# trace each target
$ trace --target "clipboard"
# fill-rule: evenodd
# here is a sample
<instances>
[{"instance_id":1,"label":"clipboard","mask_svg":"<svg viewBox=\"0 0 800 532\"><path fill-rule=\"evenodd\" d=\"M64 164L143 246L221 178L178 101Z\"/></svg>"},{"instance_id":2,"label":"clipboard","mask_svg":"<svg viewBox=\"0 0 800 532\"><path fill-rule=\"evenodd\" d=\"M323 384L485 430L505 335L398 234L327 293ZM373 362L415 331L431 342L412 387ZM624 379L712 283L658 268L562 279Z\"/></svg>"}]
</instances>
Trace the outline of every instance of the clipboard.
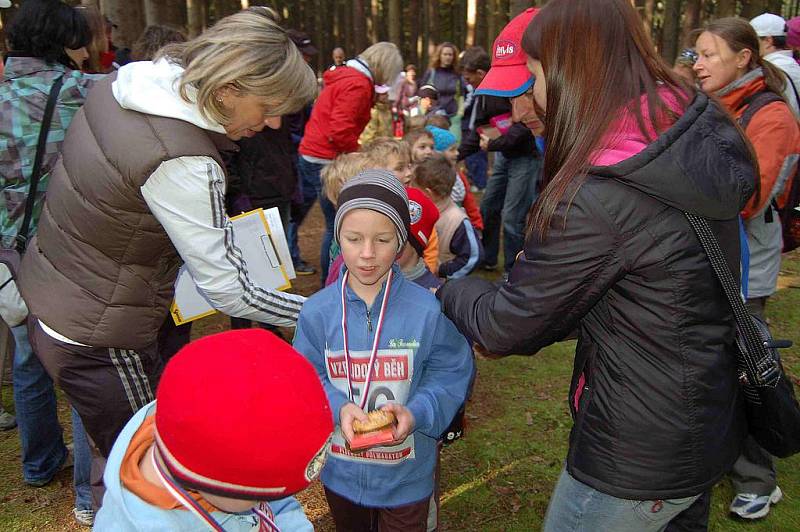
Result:
<instances>
[{"instance_id":1,"label":"clipboard","mask_svg":"<svg viewBox=\"0 0 800 532\"><path fill-rule=\"evenodd\" d=\"M264 288L276 290L284 290L291 287L287 264L294 274L287 241L277 208L270 209L266 212L261 208L230 218L233 229L234 243L239 249L245 262L248 266L248 275L255 284ZM179 272L175 284L175 295L170 311L176 325L187 323L213 314L217 312L204 294L197 286L184 263Z\"/></svg>"}]
</instances>

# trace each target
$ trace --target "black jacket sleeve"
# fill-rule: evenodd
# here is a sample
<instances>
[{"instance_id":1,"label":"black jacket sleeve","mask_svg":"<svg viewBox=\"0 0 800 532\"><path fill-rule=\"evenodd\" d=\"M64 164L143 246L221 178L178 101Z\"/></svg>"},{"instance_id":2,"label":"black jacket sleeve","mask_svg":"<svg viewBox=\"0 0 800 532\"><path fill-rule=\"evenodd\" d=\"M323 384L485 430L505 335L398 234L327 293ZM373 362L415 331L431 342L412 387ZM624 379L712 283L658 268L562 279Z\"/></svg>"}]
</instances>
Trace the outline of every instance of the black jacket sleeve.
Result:
<instances>
[{"instance_id":1,"label":"black jacket sleeve","mask_svg":"<svg viewBox=\"0 0 800 532\"><path fill-rule=\"evenodd\" d=\"M489 141L488 146L488 151L515 152L523 152L534 141L532 133L523 123L513 123L507 132L496 139Z\"/></svg>"},{"instance_id":2,"label":"black jacket sleeve","mask_svg":"<svg viewBox=\"0 0 800 532\"><path fill-rule=\"evenodd\" d=\"M528 237L523 250L512 269L508 282L496 286L483 279L472 277L449 282L436 293L441 300L443 312L455 323L461 332L494 354L533 354L542 348L565 337L590 310L612 285L626 273L622 239L614 223L597 198L584 185L578 192L569 208L565 226L562 218L566 210L566 202L562 202L554 218L547 238L542 243L536 233Z\"/></svg>"}]
</instances>

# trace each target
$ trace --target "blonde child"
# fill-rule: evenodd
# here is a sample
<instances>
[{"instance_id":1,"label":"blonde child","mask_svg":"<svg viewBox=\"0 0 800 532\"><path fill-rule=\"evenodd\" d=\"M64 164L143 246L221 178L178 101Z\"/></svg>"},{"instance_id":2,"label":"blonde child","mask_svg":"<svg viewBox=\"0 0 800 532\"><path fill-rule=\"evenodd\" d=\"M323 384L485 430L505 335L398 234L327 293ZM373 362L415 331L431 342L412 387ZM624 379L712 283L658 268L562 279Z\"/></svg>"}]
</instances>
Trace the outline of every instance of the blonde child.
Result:
<instances>
[{"instance_id":1,"label":"blonde child","mask_svg":"<svg viewBox=\"0 0 800 532\"><path fill-rule=\"evenodd\" d=\"M408 199L404 188L392 173L384 170L366 170L347 182L340 192L333 234L341 247L345 266L336 282L311 297L300 314L294 345L316 368L331 405L336 429L321 478L337 530L386 530L426 531L436 468L437 441L465 399L473 367L469 344L440 310L433 293L405 279L394 260L407 241L410 222ZM366 412L378 409L392 412L398 421L393 430L394 443L354 454L347 445L353 437L353 421L366 421Z\"/></svg>"}]
</instances>

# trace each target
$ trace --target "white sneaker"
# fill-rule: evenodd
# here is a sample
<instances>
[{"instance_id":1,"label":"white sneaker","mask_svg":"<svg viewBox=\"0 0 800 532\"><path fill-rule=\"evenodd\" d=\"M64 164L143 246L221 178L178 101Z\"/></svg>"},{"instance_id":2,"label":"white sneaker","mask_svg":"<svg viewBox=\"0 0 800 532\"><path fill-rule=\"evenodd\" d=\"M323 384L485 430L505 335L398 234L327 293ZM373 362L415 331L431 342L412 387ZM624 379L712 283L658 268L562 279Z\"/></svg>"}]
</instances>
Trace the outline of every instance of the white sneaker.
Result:
<instances>
[{"instance_id":1,"label":"white sneaker","mask_svg":"<svg viewBox=\"0 0 800 532\"><path fill-rule=\"evenodd\" d=\"M770 512L770 506L779 502L782 498L783 494L779 487L776 487L770 495L759 496L755 494L745 493L737 494L730 506L730 512L735 514L744 519L757 519L765 517Z\"/></svg>"},{"instance_id":2,"label":"white sneaker","mask_svg":"<svg viewBox=\"0 0 800 532\"><path fill-rule=\"evenodd\" d=\"M83 526L88 527L92 527L94 520L94 511L91 509L83 509L73 508L73 512L76 522Z\"/></svg>"}]
</instances>

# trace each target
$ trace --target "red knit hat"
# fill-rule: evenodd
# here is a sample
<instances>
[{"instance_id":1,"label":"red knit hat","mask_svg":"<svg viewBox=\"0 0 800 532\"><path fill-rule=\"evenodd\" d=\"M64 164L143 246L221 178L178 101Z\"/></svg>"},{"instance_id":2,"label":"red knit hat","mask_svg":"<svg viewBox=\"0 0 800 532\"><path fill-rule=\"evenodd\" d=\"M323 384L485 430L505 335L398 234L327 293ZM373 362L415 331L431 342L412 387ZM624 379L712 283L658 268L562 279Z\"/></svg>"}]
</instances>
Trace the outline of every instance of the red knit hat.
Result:
<instances>
[{"instance_id":1,"label":"red knit hat","mask_svg":"<svg viewBox=\"0 0 800 532\"><path fill-rule=\"evenodd\" d=\"M168 363L158 386L155 419L156 442L160 456L172 476L185 487L231 498L261 500L281 498L302 490L318 475L323 465L328 441L333 429L332 415L321 382L313 366L289 345L265 330L254 328L226 332L201 338L181 349Z\"/></svg>"},{"instance_id":2,"label":"red knit hat","mask_svg":"<svg viewBox=\"0 0 800 532\"><path fill-rule=\"evenodd\" d=\"M527 55L522 48L521 43L523 35L534 16L538 13L539 9L535 8L528 8L509 22L494 41L491 68L475 91L475 95L488 95L511 98L519 96L527 91L533 83L533 78L527 67Z\"/></svg>"},{"instance_id":3,"label":"red knit hat","mask_svg":"<svg viewBox=\"0 0 800 532\"><path fill-rule=\"evenodd\" d=\"M409 201L410 223L410 227L409 242L418 253L421 258L427 246L432 232L440 214L436 206L421 190L414 188L406 187Z\"/></svg>"}]
</instances>

